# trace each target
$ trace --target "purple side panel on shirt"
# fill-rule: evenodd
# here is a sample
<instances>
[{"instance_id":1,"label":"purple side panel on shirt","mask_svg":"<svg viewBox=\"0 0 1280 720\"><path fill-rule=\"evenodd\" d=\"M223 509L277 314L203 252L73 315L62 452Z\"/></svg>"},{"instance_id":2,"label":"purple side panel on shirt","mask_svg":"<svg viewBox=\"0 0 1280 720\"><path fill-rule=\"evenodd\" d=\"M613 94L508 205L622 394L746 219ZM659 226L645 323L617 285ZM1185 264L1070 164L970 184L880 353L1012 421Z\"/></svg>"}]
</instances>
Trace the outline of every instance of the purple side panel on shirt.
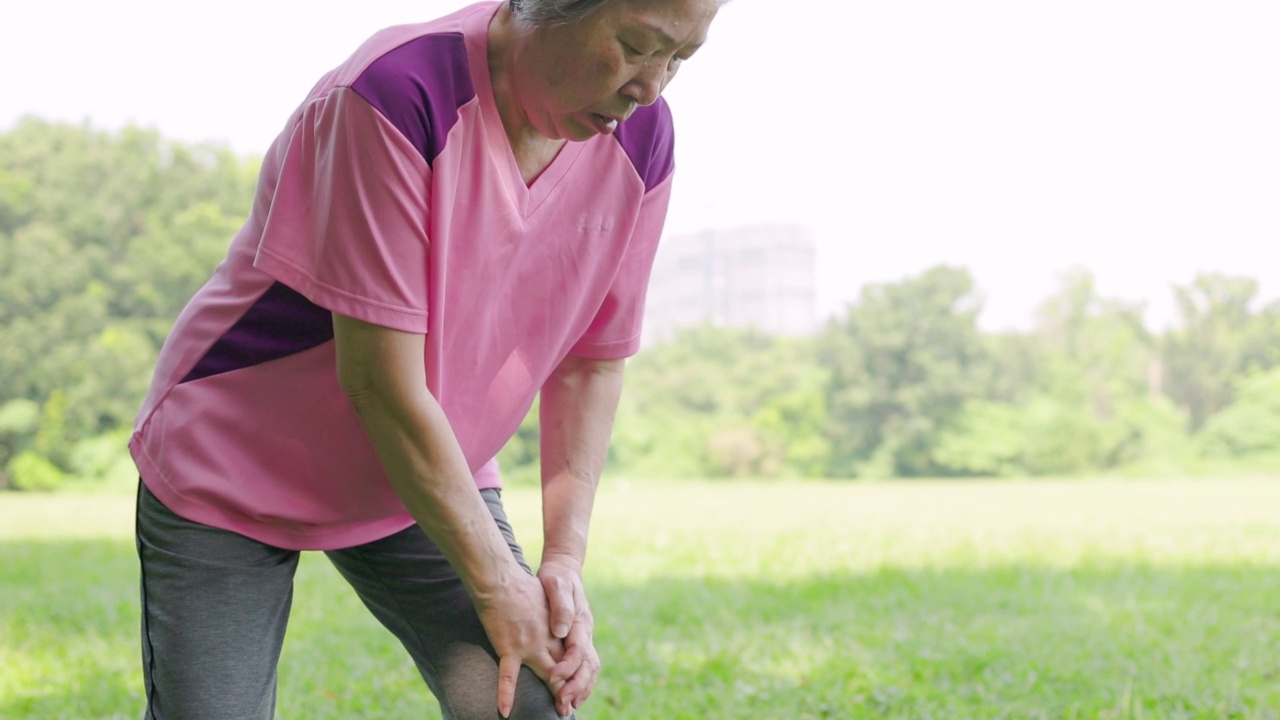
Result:
<instances>
[{"instance_id":1,"label":"purple side panel on shirt","mask_svg":"<svg viewBox=\"0 0 1280 720\"><path fill-rule=\"evenodd\" d=\"M253 366L299 353L325 343L333 338L331 312L308 301L305 297L278 281L270 287L223 336L218 339L182 381L186 382Z\"/></svg>"},{"instance_id":2,"label":"purple side panel on shirt","mask_svg":"<svg viewBox=\"0 0 1280 720\"><path fill-rule=\"evenodd\" d=\"M644 182L646 191L652 190L669 176L674 166L674 135L670 111L665 101L660 98L654 104L637 108L629 118L617 127L613 135L621 145Z\"/></svg>"},{"instance_id":3,"label":"purple side panel on shirt","mask_svg":"<svg viewBox=\"0 0 1280 720\"><path fill-rule=\"evenodd\" d=\"M352 85L353 89L383 115L422 155L429 165L444 148L445 139L458 118L458 108L470 101L475 95L468 62L464 37L459 33L442 33L422 36L392 50L370 64Z\"/></svg>"}]
</instances>

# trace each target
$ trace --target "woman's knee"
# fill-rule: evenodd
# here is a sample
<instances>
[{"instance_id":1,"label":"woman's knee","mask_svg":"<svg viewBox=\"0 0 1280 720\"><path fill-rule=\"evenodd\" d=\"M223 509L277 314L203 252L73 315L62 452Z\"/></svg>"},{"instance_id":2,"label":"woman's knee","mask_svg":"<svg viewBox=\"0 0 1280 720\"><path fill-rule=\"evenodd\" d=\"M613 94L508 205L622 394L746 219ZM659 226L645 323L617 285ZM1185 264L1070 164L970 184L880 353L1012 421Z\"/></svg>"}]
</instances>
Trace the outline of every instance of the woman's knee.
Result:
<instances>
[{"instance_id":1,"label":"woman's knee","mask_svg":"<svg viewBox=\"0 0 1280 720\"><path fill-rule=\"evenodd\" d=\"M496 716L497 700L497 686L496 663L492 673L464 674L453 674L453 682L445 681L439 689L445 720L492 720ZM510 720L558 720L562 717L556 712L554 697L546 684L525 666L521 671L517 684L515 701Z\"/></svg>"}]
</instances>

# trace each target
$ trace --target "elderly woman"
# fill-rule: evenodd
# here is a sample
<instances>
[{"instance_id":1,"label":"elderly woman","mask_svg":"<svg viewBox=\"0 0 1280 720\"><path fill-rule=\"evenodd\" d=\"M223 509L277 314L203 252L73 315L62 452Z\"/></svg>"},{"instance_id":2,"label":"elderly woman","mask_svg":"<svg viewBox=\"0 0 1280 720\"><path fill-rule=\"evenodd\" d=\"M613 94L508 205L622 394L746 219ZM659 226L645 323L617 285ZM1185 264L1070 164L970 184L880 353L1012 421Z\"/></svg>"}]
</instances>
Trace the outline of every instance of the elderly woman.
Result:
<instances>
[{"instance_id":1,"label":"elderly woman","mask_svg":"<svg viewBox=\"0 0 1280 720\"><path fill-rule=\"evenodd\" d=\"M142 572L142 645L149 718L270 718L274 714L276 673L300 550L323 550L372 612L403 643L449 719L567 716L591 694L600 668L581 579L594 491L602 469L627 356L637 351L645 287L668 202L673 165L671 116L659 94L701 44L722 0L510 0L478 4L432 22L382 30L314 86L265 157L253 210L214 275L183 311L165 345L130 446L140 471L137 542ZM530 571L503 513L495 457L540 393L544 551L536 578Z\"/></svg>"}]
</instances>

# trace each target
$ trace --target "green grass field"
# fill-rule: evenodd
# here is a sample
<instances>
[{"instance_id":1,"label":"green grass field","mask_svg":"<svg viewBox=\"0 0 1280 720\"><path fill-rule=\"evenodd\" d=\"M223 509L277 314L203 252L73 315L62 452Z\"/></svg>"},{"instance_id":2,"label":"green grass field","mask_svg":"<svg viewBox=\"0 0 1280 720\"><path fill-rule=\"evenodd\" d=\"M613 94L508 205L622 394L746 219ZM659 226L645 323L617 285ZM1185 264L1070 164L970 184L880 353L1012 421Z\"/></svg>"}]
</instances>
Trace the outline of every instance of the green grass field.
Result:
<instances>
[{"instance_id":1,"label":"green grass field","mask_svg":"<svg viewBox=\"0 0 1280 720\"><path fill-rule=\"evenodd\" d=\"M1042 481L858 483L607 483L599 498L587 578L606 673L580 718L1280 718L1280 478L1207 481ZM136 563L131 539L132 497L0 495L0 718L137 718L142 706L137 656ZM434 703L395 642L374 622L323 557L309 554L299 570L293 617L281 663L280 718L439 718ZM531 556L537 558L537 491L519 487L507 493L508 508Z\"/></svg>"}]
</instances>

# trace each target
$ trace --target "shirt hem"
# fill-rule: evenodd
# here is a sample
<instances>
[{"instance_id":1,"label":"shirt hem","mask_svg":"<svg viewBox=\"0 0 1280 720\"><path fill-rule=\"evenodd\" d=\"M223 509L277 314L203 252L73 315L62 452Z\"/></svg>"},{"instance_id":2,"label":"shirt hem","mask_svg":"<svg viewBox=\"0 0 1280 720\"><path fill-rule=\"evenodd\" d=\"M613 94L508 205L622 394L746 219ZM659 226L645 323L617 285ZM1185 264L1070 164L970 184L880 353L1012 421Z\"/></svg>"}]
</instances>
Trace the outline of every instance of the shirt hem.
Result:
<instances>
[{"instance_id":1,"label":"shirt hem","mask_svg":"<svg viewBox=\"0 0 1280 720\"><path fill-rule=\"evenodd\" d=\"M415 521L407 512L373 520L331 525L308 525L268 523L192 500L173 488L166 475L147 453L139 434L135 434L128 445L143 483L169 510L188 520L242 535L262 543L287 550L308 551L334 550L356 546L384 538L410 527Z\"/></svg>"},{"instance_id":2,"label":"shirt hem","mask_svg":"<svg viewBox=\"0 0 1280 720\"><path fill-rule=\"evenodd\" d=\"M573 347L569 354L579 358L598 360L607 360L624 359L635 355L640 350L640 334L627 339L610 342L601 342L581 343Z\"/></svg>"}]
</instances>

